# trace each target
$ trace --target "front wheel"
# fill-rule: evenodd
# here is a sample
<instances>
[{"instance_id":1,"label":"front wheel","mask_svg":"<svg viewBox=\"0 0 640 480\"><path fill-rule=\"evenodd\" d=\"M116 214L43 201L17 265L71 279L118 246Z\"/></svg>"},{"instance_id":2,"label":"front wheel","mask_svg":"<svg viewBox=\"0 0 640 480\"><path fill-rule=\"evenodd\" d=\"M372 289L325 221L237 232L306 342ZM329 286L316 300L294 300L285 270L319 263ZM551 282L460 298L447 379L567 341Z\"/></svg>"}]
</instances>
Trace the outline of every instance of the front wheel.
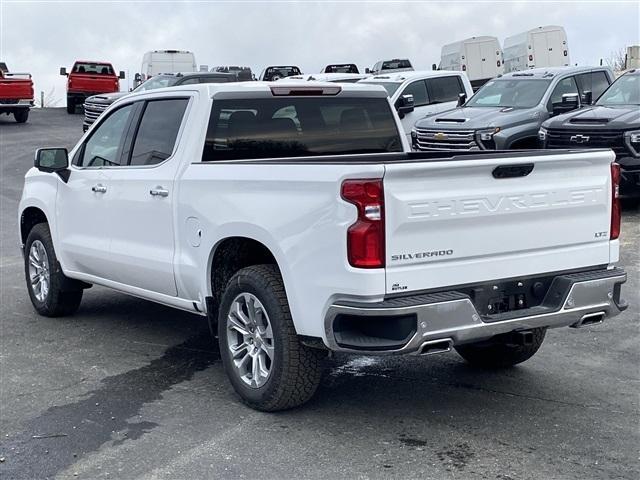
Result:
<instances>
[{"instance_id":1,"label":"front wheel","mask_svg":"<svg viewBox=\"0 0 640 480\"><path fill-rule=\"evenodd\" d=\"M23 109L15 110L13 114L16 122L19 123L24 123L27 121L29 114L29 109L25 108L21 108Z\"/></svg>"},{"instance_id":2,"label":"front wheel","mask_svg":"<svg viewBox=\"0 0 640 480\"><path fill-rule=\"evenodd\" d=\"M290 313L282 279L278 270L274 265L256 265L239 270L230 280L223 295L219 311L218 332L221 356L225 370L235 390L246 404L255 409L265 411L275 411L288 409L303 404L313 396L319 384L322 372L323 351L304 346L297 336Z\"/></svg>"},{"instance_id":3,"label":"front wheel","mask_svg":"<svg viewBox=\"0 0 640 480\"><path fill-rule=\"evenodd\" d=\"M484 368L506 368L524 362L533 356L539 349L543 342L546 332L546 328L537 328L530 331L532 335L531 341L523 345L513 343L513 339L509 335L498 337L486 342L475 343L457 346L455 348L458 353L470 364Z\"/></svg>"},{"instance_id":4,"label":"front wheel","mask_svg":"<svg viewBox=\"0 0 640 480\"><path fill-rule=\"evenodd\" d=\"M65 276L57 259L48 225L44 223L39 223L32 228L27 238L24 255L26 281L29 295L32 303L37 312L41 315L49 317L59 317L73 314L79 307L83 293L82 288L75 288L74 282Z\"/></svg>"}]
</instances>

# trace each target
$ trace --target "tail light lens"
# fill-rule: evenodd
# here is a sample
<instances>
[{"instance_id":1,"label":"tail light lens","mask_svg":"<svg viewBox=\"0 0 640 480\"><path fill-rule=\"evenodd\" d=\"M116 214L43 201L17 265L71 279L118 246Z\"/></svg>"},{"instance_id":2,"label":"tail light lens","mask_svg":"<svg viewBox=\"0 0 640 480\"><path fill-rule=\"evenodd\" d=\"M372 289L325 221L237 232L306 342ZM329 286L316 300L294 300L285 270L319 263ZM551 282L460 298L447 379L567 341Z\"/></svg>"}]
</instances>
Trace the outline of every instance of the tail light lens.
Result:
<instances>
[{"instance_id":1,"label":"tail light lens","mask_svg":"<svg viewBox=\"0 0 640 480\"><path fill-rule=\"evenodd\" d=\"M530 54L528 57L529 59L529 61L533 61L533 55Z\"/></svg>"},{"instance_id":2,"label":"tail light lens","mask_svg":"<svg viewBox=\"0 0 640 480\"><path fill-rule=\"evenodd\" d=\"M462 65L462 71L466 71L466 65Z\"/></svg>"},{"instance_id":3,"label":"tail light lens","mask_svg":"<svg viewBox=\"0 0 640 480\"><path fill-rule=\"evenodd\" d=\"M497 67L500 67L501 65L501 63L499 59L497 62Z\"/></svg>"},{"instance_id":4,"label":"tail light lens","mask_svg":"<svg viewBox=\"0 0 640 480\"><path fill-rule=\"evenodd\" d=\"M619 196L620 172L620 164L613 162L611 166L612 201L611 216L610 239L613 240L618 238L620 234L621 220L621 208Z\"/></svg>"},{"instance_id":5,"label":"tail light lens","mask_svg":"<svg viewBox=\"0 0 640 480\"><path fill-rule=\"evenodd\" d=\"M349 264L357 268L382 268L385 264L385 234L384 211L384 195L382 179L360 179L346 181L342 184L341 195L344 200L357 206L357 221L347 229L347 253Z\"/></svg>"}]
</instances>

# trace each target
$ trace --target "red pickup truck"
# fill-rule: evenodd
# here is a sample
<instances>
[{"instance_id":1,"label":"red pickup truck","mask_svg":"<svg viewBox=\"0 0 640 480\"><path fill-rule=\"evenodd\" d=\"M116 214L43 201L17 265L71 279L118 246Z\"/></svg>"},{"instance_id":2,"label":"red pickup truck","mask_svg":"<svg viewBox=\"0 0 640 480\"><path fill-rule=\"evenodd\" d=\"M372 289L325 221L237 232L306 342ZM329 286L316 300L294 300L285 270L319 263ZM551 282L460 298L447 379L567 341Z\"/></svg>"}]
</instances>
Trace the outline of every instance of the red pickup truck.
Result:
<instances>
[{"instance_id":1,"label":"red pickup truck","mask_svg":"<svg viewBox=\"0 0 640 480\"><path fill-rule=\"evenodd\" d=\"M72 67L71 72L67 72L65 67L60 67L60 75L67 76L67 112L71 114L75 113L76 106L83 104L86 98L97 94L117 92L120 90L119 79L125 78L125 74L121 70L117 76L111 63L90 61L76 61Z\"/></svg>"},{"instance_id":2,"label":"red pickup truck","mask_svg":"<svg viewBox=\"0 0 640 480\"><path fill-rule=\"evenodd\" d=\"M29 113L29 109L34 105L34 90L31 75L27 73L10 73L0 68L0 114L13 114L16 122L23 123L27 121Z\"/></svg>"}]
</instances>

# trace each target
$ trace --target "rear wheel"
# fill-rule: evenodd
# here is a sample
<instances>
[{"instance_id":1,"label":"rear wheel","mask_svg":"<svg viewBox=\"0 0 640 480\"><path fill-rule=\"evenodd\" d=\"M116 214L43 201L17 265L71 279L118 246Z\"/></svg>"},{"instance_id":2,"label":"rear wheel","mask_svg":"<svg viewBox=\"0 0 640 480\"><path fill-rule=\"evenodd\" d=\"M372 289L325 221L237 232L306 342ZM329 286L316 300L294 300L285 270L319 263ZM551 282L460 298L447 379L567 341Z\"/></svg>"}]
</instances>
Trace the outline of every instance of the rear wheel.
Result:
<instances>
[{"instance_id":1,"label":"rear wheel","mask_svg":"<svg viewBox=\"0 0 640 480\"><path fill-rule=\"evenodd\" d=\"M64 275L56 256L48 226L45 222L34 226L30 232L26 241L24 258L26 283L31 301L37 312L41 315L51 317L66 316L74 313L79 307L83 294L83 290L77 286L75 282Z\"/></svg>"},{"instance_id":2,"label":"rear wheel","mask_svg":"<svg viewBox=\"0 0 640 480\"><path fill-rule=\"evenodd\" d=\"M23 109L15 110L13 114L16 122L19 123L24 123L27 121L29 114L29 109L27 108L21 108Z\"/></svg>"},{"instance_id":3,"label":"rear wheel","mask_svg":"<svg viewBox=\"0 0 640 480\"><path fill-rule=\"evenodd\" d=\"M220 351L225 370L235 390L246 404L253 408L264 411L274 411L287 409L303 404L313 396L319 384L322 371L323 351L304 346L297 336L291 316L282 279L275 265L256 265L239 270L230 280L222 297L219 313L218 328Z\"/></svg>"},{"instance_id":4,"label":"rear wheel","mask_svg":"<svg viewBox=\"0 0 640 480\"><path fill-rule=\"evenodd\" d=\"M75 114L76 107L75 102L73 98L68 97L67 100L67 107L66 107L68 115L69 114Z\"/></svg>"},{"instance_id":5,"label":"rear wheel","mask_svg":"<svg viewBox=\"0 0 640 480\"><path fill-rule=\"evenodd\" d=\"M517 344L513 343L513 337L508 335L495 338L489 341L456 346L455 349L466 361L473 365L485 368L506 368L524 362L533 356L539 349L543 342L546 332L546 328L539 328L529 331L533 334L531 341L524 345Z\"/></svg>"}]
</instances>

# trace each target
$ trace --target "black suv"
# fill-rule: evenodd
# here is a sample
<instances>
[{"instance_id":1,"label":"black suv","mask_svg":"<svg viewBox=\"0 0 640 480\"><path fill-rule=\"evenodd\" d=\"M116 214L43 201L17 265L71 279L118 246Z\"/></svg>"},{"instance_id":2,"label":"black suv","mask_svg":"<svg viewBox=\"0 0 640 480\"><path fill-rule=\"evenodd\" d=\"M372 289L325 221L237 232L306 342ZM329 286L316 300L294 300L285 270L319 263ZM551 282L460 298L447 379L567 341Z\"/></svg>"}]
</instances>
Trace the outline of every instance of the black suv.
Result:
<instances>
[{"instance_id":1,"label":"black suv","mask_svg":"<svg viewBox=\"0 0 640 480\"><path fill-rule=\"evenodd\" d=\"M207 83L220 83L235 82L239 81L237 73L207 72L194 72L188 73L160 74L149 79L134 89L133 91L137 92L181 85ZM87 131L88 129L103 112L113 103L117 100L129 94L131 92L114 92L112 93L100 94L89 97L85 100L84 107L84 112L83 131Z\"/></svg>"},{"instance_id":2,"label":"black suv","mask_svg":"<svg viewBox=\"0 0 640 480\"><path fill-rule=\"evenodd\" d=\"M545 148L610 148L616 153L616 161L621 167L620 197L640 198L640 68L623 74L603 93L593 105L562 115L550 119L543 123L539 131L539 138Z\"/></svg>"}]
</instances>

